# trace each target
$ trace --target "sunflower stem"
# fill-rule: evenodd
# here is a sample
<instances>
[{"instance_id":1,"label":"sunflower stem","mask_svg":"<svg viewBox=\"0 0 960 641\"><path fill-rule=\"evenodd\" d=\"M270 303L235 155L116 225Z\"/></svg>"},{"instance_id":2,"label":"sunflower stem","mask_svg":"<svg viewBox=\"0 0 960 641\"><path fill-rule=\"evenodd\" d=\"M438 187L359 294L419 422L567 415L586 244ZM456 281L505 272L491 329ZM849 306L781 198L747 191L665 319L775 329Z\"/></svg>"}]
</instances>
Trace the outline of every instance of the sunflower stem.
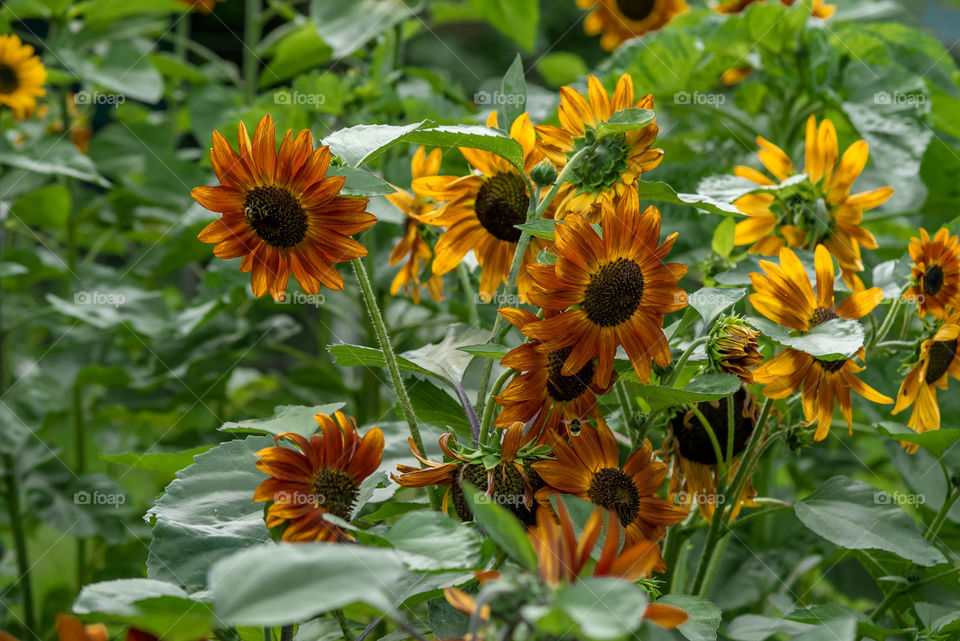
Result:
<instances>
[{"instance_id":1,"label":"sunflower stem","mask_svg":"<svg viewBox=\"0 0 960 641\"><path fill-rule=\"evenodd\" d=\"M26 631L35 635L35 619L33 605L33 596L27 545L24 531L25 521L22 517L20 506L20 489L13 456L9 454L4 454L3 458L7 495L7 505L11 528L13 532L19 585L23 604L23 620Z\"/></svg>"},{"instance_id":2,"label":"sunflower stem","mask_svg":"<svg viewBox=\"0 0 960 641\"><path fill-rule=\"evenodd\" d=\"M493 416L493 412L496 404L491 401L484 408L481 423L480 437L478 443L485 444L489 439L489 434ZM501 375L494 384L493 388L491 391L491 397L500 393L507 380L516 372L511 369L507 369Z\"/></svg>"},{"instance_id":3,"label":"sunflower stem","mask_svg":"<svg viewBox=\"0 0 960 641\"><path fill-rule=\"evenodd\" d=\"M248 105L253 103L257 92L259 59L256 50L259 45L261 34L261 27L262 5L261 0L245 0L243 67L245 93Z\"/></svg>"},{"instance_id":4,"label":"sunflower stem","mask_svg":"<svg viewBox=\"0 0 960 641\"><path fill-rule=\"evenodd\" d=\"M711 425L702 412L694 403L690 407L692 411L698 419L704 428L710 440L713 447L715 456L719 470L719 479L726 479L726 466L722 450L716 434Z\"/></svg>"},{"instance_id":5,"label":"sunflower stem","mask_svg":"<svg viewBox=\"0 0 960 641\"><path fill-rule=\"evenodd\" d=\"M708 342L710 337L708 335L695 339L680 356L666 382L666 387L673 387L694 350L699 346Z\"/></svg>"},{"instance_id":6,"label":"sunflower stem","mask_svg":"<svg viewBox=\"0 0 960 641\"><path fill-rule=\"evenodd\" d=\"M632 407L623 381L618 381L615 385L616 393L623 417L625 425L629 426L632 415ZM636 448L636 443L633 444Z\"/></svg>"},{"instance_id":7,"label":"sunflower stem","mask_svg":"<svg viewBox=\"0 0 960 641\"><path fill-rule=\"evenodd\" d=\"M727 431L726 454L725 459L727 467L727 475L722 477L722 481L725 485L729 480L729 472L732 468L733 455L735 436L735 393L727 397Z\"/></svg>"},{"instance_id":8,"label":"sunflower stem","mask_svg":"<svg viewBox=\"0 0 960 641\"><path fill-rule=\"evenodd\" d=\"M903 287L891 305L891 307L880 327L873 335L867 346L868 351L872 350L875 345L884 339L892 326L896 317L898 314L902 304L904 294L906 291L907 287Z\"/></svg>"},{"instance_id":9,"label":"sunflower stem","mask_svg":"<svg viewBox=\"0 0 960 641\"><path fill-rule=\"evenodd\" d=\"M292 641L294 634L294 625L290 624L291 625L285 625L281 627L280 641ZM342 615L342 611L338 610L337 612L340 612ZM350 638L345 636L345 640Z\"/></svg>"}]
</instances>

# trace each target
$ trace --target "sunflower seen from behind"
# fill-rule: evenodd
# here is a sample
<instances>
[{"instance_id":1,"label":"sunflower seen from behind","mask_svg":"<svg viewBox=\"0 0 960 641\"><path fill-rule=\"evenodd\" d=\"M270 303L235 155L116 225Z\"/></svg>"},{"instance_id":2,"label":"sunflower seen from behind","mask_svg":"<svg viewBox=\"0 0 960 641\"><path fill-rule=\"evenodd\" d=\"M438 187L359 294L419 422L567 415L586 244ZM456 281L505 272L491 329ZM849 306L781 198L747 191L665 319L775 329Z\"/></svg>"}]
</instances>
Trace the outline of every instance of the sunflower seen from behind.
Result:
<instances>
[{"instance_id":1,"label":"sunflower seen from behind","mask_svg":"<svg viewBox=\"0 0 960 641\"><path fill-rule=\"evenodd\" d=\"M226 259L242 256L241 271L251 273L252 292L258 297L269 292L276 301L283 300L291 271L305 293L318 294L321 286L336 290L343 289L344 281L334 265L367 255L367 249L351 237L371 227L377 219L366 211L368 199L340 196L346 177L335 175L327 176L332 156L327 145L314 149L310 130L302 130L294 139L289 129L277 151L273 119L268 115L261 119L251 140L243 123L238 126L239 154L218 131L214 131L210 162L221 185L195 187L190 194L200 205L223 216L203 229L198 237L202 242L214 244L214 256Z\"/></svg>"},{"instance_id":2,"label":"sunflower seen from behind","mask_svg":"<svg viewBox=\"0 0 960 641\"><path fill-rule=\"evenodd\" d=\"M32 46L23 43L17 35L13 34L0 35L0 107L5 106L9 107L14 117L18 119L29 117L36 110L37 98L45 95L44 84L46 80L47 72Z\"/></svg>"},{"instance_id":3,"label":"sunflower seen from behind","mask_svg":"<svg viewBox=\"0 0 960 641\"><path fill-rule=\"evenodd\" d=\"M909 247L909 253L913 261L911 270L913 282L904 294L904 298L917 304L920 317L924 317L928 312L939 319L945 318L949 312L948 308L960 306L960 240L957 235L951 235L947 228L942 228L931 238L926 230L920 228L920 238L912 237Z\"/></svg>"},{"instance_id":4,"label":"sunflower seen from behind","mask_svg":"<svg viewBox=\"0 0 960 641\"><path fill-rule=\"evenodd\" d=\"M780 265L764 260L759 262L764 273L750 273L755 292L749 296L750 302L759 313L782 326L804 333L823 323L838 318L858 320L871 312L881 301L882 291L876 287L853 294L838 305L834 305L834 267L830 252L821 245L815 252L816 292L812 286L803 265L794 252L788 248L780 249ZM763 395L772 399L786 398L800 390L806 424L817 424L814 440L826 439L833 418L835 403L839 405L852 434L852 413L851 390L875 403L894 403L891 399L869 386L856 376L865 369L850 358L827 360L788 347L754 371L754 381L764 385Z\"/></svg>"},{"instance_id":5,"label":"sunflower seen from behind","mask_svg":"<svg viewBox=\"0 0 960 641\"><path fill-rule=\"evenodd\" d=\"M667 25L673 18L688 11L689 7L684 0L577 0L578 7L591 11L584 19L584 30L588 36L601 35L600 44L605 51L612 51L625 41L659 29Z\"/></svg>"}]
</instances>

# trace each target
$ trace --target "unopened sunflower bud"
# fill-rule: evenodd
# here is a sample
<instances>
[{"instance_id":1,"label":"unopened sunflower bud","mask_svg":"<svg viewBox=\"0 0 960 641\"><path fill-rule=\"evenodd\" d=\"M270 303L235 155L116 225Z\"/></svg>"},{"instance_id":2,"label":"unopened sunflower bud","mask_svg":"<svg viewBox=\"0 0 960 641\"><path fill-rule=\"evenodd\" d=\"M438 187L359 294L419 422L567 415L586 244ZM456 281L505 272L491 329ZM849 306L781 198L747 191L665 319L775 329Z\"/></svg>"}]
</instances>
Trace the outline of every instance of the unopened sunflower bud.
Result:
<instances>
[{"instance_id":1,"label":"unopened sunflower bud","mask_svg":"<svg viewBox=\"0 0 960 641\"><path fill-rule=\"evenodd\" d=\"M531 171L530 176L536 186L543 187L552 186L555 182L558 176L558 172L552 163L547 159L534 166Z\"/></svg>"},{"instance_id":2,"label":"unopened sunflower bud","mask_svg":"<svg viewBox=\"0 0 960 641\"><path fill-rule=\"evenodd\" d=\"M791 450L797 452L804 448L809 447L814 443L815 430L815 426L809 426L801 424L790 427L787 431L786 441Z\"/></svg>"},{"instance_id":3,"label":"unopened sunflower bud","mask_svg":"<svg viewBox=\"0 0 960 641\"><path fill-rule=\"evenodd\" d=\"M720 372L734 374L745 384L753 384L753 374L750 370L764 361L758 345L759 332L739 316L733 315L717 322L710 334L710 340L706 349L711 365Z\"/></svg>"}]
</instances>

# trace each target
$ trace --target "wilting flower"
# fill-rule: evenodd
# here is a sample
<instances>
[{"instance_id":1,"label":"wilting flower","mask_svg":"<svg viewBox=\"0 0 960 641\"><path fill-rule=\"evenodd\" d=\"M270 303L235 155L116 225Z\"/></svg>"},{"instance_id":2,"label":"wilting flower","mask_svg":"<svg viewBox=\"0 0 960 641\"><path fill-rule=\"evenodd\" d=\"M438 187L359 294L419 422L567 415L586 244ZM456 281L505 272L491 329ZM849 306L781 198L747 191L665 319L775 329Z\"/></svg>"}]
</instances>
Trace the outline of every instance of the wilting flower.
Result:
<instances>
[{"instance_id":1,"label":"wilting flower","mask_svg":"<svg viewBox=\"0 0 960 641\"><path fill-rule=\"evenodd\" d=\"M396 193L385 196L391 203L406 214L404 225L404 235L394 248L389 259L391 266L406 260L391 284L390 292L395 295L402 287L409 292L414 302L419 304L422 285L420 275L424 264L431 259L433 252L421 234L422 228L422 217L433 209L433 205L420 196L398 188ZM424 147L420 147L415 154L411 163L412 180L439 174L442 153L437 148L427 156ZM443 299L443 283L441 274L433 274L428 280L426 284L434 300L439 301Z\"/></svg>"},{"instance_id":2,"label":"wilting flower","mask_svg":"<svg viewBox=\"0 0 960 641\"><path fill-rule=\"evenodd\" d=\"M753 384L753 374L751 369L761 364L763 360L758 344L759 332L743 319L734 315L716 323L710 334L710 340L706 350L709 361L717 371L734 374L745 384Z\"/></svg>"},{"instance_id":3,"label":"wilting flower","mask_svg":"<svg viewBox=\"0 0 960 641\"><path fill-rule=\"evenodd\" d=\"M749 251L769 256L777 254L784 245L811 250L822 243L838 259L845 281L856 290L863 287L855 273L864 270L860 248L876 249L877 245L874 235L860 226L864 211L880 206L892 196L893 188L885 187L851 195L851 187L866 165L869 154L867 141L861 140L848 147L838 162L838 146L836 130L830 120L824 119L818 128L815 117L811 115L807 122L805 164L806 181L776 190L744 195L734 203L748 218L738 223L735 229L735 244L751 246ZM759 136L759 158L768 171L779 181L784 181L798 173L788 156L779 147ZM736 175L766 187L778 184L762 173L743 165L735 169Z\"/></svg>"},{"instance_id":4,"label":"wilting flower","mask_svg":"<svg viewBox=\"0 0 960 641\"><path fill-rule=\"evenodd\" d=\"M577 0L577 4L582 8L591 10L584 20L584 30L589 35L602 34L600 42L602 48L610 52L627 40L664 27L675 17L689 10L685 0Z\"/></svg>"},{"instance_id":5,"label":"wilting flower","mask_svg":"<svg viewBox=\"0 0 960 641\"><path fill-rule=\"evenodd\" d=\"M882 291L876 287L855 293L834 307L834 270L831 255L824 246L818 246L815 251L816 293L812 288L804 267L793 251L787 248L780 249L780 266L768 261L760 261L764 274L749 274L756 292L748 297L755 309L769 319L785 327L804 332L832 319L843 318L858 320L872 311L882 298ZM867 399L879 403L893 403L892 399L878 392L855 376L865 369L849 358L824 360L794 349L786 349L754 371L755 381L764 385L763 396L774 399L786 398L802 387L802 406L808 424L818 421L815 440L823 440L828 435L836 400L852 433L852 418L851 389Z\"/></svg>"},{"instance_id":6,"label":"wilting flower","mask_svg":"<svg viewBox=\"0 0 960 641\"><path fill-rule=\"evenodd\" d=\"M344 532L337 526L325 519L325 515L332 515L344 520L350 519L362 481L375 472L381 461L384 444L383 434L379 428L372 428L361 439L355 420L337 411L334 417L322 414L314 415L322 431L308 439L296 432L277 435L276 440L287 439L300 449L277 446L265 448L257 452L257 468L270 476L259 485L252 499L256 502L274 501L267 510L266 523L269 529L287 523L281 539L291 542L335 541L344 536Z\"/></svg>"},{"instance_id":7,"label":"wilting flower","mask_svg":"<svg viewBox=\"0 0 960 641\"><path fill-rule=\"evenodd\" d=\"M21 119L30 116L36 108L36 99L45 95L44 83L47 74L44 66L36 55L32 46L24 44L16 34L0 35L0 106L6 105L10 108L15 118Z\"/></svg>"},{"instance_id":8,"label":"wilting flower","mask_svg":"<svg viewBox=\"0 0 960 641\"><path fill-rule=\"evenodd\" d=\"M909 247L909 253L914 262L912 269L912 275L915 282L904 294L904 298L917 302L919 315L923 317L928 311L936 317L942 319L948 314L947 307L960 304L960 239L955 235L951 235L946 228L941 228L935 235L932 240L925 229L920 229L920 238L912 237Z\"/></svg>"},{"instance_id":9,"label":"wilting flower","mask_svg":"<svg viewBox=\"0 0 960 641\"><path fill-rule=\"evenodd\" d=\"M595 383L595 365L592 359L572 375L563 375L560 370L573 347L567 347L554 351L547 350L539 340L521 344L506 354L500 364L523 373L510 381L501 394L493 397L494 401L503 406L494 423L498 427L508 427L517 422L527 423L532 421L531 433L542 438L544 430L557 431L562 423L583 419L589 415L599 416L597 396L607 393L615 378L604 388ZM530 323L539 323L541 319L527 311L511 308L500 308L500 314L521 331Z\"/></svg>"},{"instance_id":10,"label":"wilting flower","mask_svg":"<svg viewBox=\"0 0 960 641\"><path fill-rule=\"evenodd\" d=\"M528 323L521 329L526 336L542 341L543 347L553 353L571 347L560 370L562 376L573 376L595 358L599 360L592 380L600 387L608 386L612 378L614 356L618 345L623 346L640 380L648 383L651 369L650 358L663 367L671 361L670 349L661 328L665 314L686 307L686 296L677 283L687 272L686 265L662 262L678 238L676 232L659 245L661 215L654 206L641 213L636 189L629 189L614 207L604 207L601 238L584 217L573 215L555 227L555 246L557 257L555 265L532 265L528 268L537 288L530 295L531 302L550 312L564 312L537 323Z\"/></svg>"},{"instance_id":11,"label":"wilting flower","mask_svg":"<svg viewBox=\"0 0 960 641\"><path fill-rule=\"evenodd\" d=\"M919 360L914 364L901 385L892 414L896 414L909 407L913 408L907 426L918 433L940 429L940 411L937 399L936 387L946 391L949 375L960 381L960 361L957 357L960 334L960 316L955 314L937 330L936 334L921 343ZM918 448L917 444L903 442L903 446L912 455Z\"/></svg>"},{"instance_id":12,"label":"wilting flower","mask_svg":"<svg viewBox=\"0 0 960 641\"><path fill-rule=\"evenodd\" d=\"M717 504L719 478L716 451L706 429L692 410L677 414L670 422L670 439L663 448L673 457L673 470L669 486L668 499L677 501L687 509L694 505L698 505L702 518L711 521ZM754 396L741 388L732 396L734 400L734 415L733 456L727 472L728 479L732 479L741 463L736 457L744 450L755 428L757 415ZM722 454L725 458L729 434L727 407L730 397L726 397L717 401L703 402L695 404L713 430ZM756 494L748 479L729 513L731 519L736 517L742 505L756 507L752 499Z\"/></svg>"},{"instance_id":13,"label":"wilting flower","mask_svg":"<svg viewBox=\"0 0 960 641\"><path fill-rule=\"evenodd\" d=\"M763 0L721 0L719 4L714 8L717 12L729 14L739 13L755 2ZM823 19L829 18L836 12L836 5L825 4L823 0L813 0L812 16ZM780 0L781 4L789 7L794 5L797 0Z\"/></svg>"},{"instance_id":14,"label":"wilting flower","mask_svg":"<svg viewBox=\"0 0 960 641\"><path fill-rule=\"evenodd\" d=\"M413 190L417 195L443 203L436 211L421 219L428 224L447 228L434 247L433 273L442 275L456 268L471 249L481 267L480 296L489 302L501 283L506 281L521 231L515 226L526 222L532 196L529 191L525 177L508 161L492 153L478 149L460 148L461 152L476 172L463 176L424 176L413 181ZM523 149L525 174L544 158L536 145L536 134L527 114L522 114L511 124L510 135ZM537 252L547 244L542 239L532 239L523 259L525 264L536 262ZM529 287L529 278L521 268L517 284L520 296L524 298ZM487 127L497 127L497 114L494 110L488 118Z\"/></svg>"},{"instance_id":15,"label":"wilting flower","mask_svg":"<svg viewBox=\"0 0 960 641\"><path fill-rule=\"evenodd\" d=\"M654 121L642 128L597 138L596 127L617 112L629 108L652 110L655 104L651 94L635 102L633 81L629 74L622 74L611 97L596 77L590 76L588 80L588 96L583 95L570 87L561 87L561 103L557 112L561 126L537 126L536 130L541 139L541 147L548 158L559 168L565 167L575 155L582 152L577 160L573 179L561 186L555 197L557 204L556 218L561 219L572 213L582 215L594 222L599 219L603 205L612 205L614 198L621 195L645 173L655 168L662 161L663 150L650 147L660 131Z\"/></svg>"},{"instance_id":16,"label":"wilting flower","mask_svg":"<svg viewBox=\"0 0 960 641\"><path fill-rule=\"evenodd\" d=\"M626 539L630 544L642 540L658 541L664 538L666 527L686 518L687 511L655 495L667 474L668 466L664 463L652 460L652 447L649 441L629 456L624 464L620 465L617 444L613 433L602 419L597 419L597 428L584 422L578 435L564 439L553 433L547 433L555 459L539 461L533 465L547 486L537 493L538 501L547 502L550 494L563 493L573 495L615 512L625 530Z\"/></svg>"},{"instance_id":17,"label":"wilting flower","mask_svg":"<svg viewBox=\"0 0 960 641\"><path fill-rule=\"evenodd\" d=\"M293 140L289 129L277 151L272 118L267 114L258 124L252 144L242 121L238 129L239 154L233 150L222 135L214 130L211 163L221 185L195 187L191 196L205 208L223 215L198 234L201 241L215 244L214 255L222 259L243 256L241 271L252 272L251 283L254 296L260 296L269 291L275 300L283 300L291 270L306 293L317 294L321 285L336 290L342 289L344 281L333 264L367 255L366 247L349 237L370 228L377 219L365 211L369 199L339 196L345 181L345 176L326 176L332 156L327 145L314 150L310 130L303 130Z\"/></svg>"}]
</instances>

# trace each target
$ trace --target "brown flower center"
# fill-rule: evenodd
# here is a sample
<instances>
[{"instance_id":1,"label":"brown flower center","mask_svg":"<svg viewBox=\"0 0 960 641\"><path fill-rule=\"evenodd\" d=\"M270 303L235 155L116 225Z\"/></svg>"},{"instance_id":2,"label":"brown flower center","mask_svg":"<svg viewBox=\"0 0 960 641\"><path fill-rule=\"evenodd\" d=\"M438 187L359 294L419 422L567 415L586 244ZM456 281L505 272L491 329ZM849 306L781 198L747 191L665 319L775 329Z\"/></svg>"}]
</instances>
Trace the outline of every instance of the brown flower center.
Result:
<instances>
[{"instance_id":1,"label":"brown flower center","mask_svg":"<svg viewBox=\"0 0 960 641\"><path fill-rule=\"evenodd\" d=\"M681 414L672 419L673 434L681 454L687 460L712 466L717 463L716 451L706 430L697 417L690 411L689 415ZM727 398L723 398L716 402L701 402L696 405L713 430L723 455L726 455L728 433ZM733 454L737 455L743 451L754 429L754 416L744 417L744 404L746 400L746 393L742 388L734 394L734 443Z\"/></svg>"},{"instance_id":2,"label":"brown flower center","mask_svg":"<svg viewBox=\"0 0 960 641\"><path fill-rule=\"evenodd\" d=\"M841 370L846 363L848 359L843 358L835 360L827 360L815 358L815 362L823 369L829 373L833 373Z\"/></svg>"},{"instance_id":3,"label":"brown flower center","mask_svg":"<svg viewBox=\"0 0 960 641\"><path fill-rule=\"evenodd\" d=\"M635 262L624 257L615 261L603 264L596 273L592 274L584 294L584 299L581 306L590 321L599 326L607 327L619 325L632 317L639 307L644 293L644 278L642 268Z\"/></svg>"},{"instance_id":4,"label":"brown flower center","mask_svg":"<svg viewBox=\"0 0 960 641\"><path fill-rule=\"evenodd\" d=\"M317 506L325 512L332 514L345 520L349 520L353 507L358 495L359 486L351 476L342 471L331 468L324 468L316 473L311 486Z\"/></svg>"},{"instance_id":5,"label":"brown flower center","mask_svg":"<svg viewBox=\"0 0 960 641\"><path fill-rule=\"evenodd\" d=\"M827 321L839 318L838 314L832 309L820 306L815 309L809 320L810 327L815 327Z\"/></svg>"},{"instance_id":6,"label":"brown flower center","mask_svg":"<svg viewBox=\"0 0 960 641\"><path fill-rule=\"evenodd\" d=\"M20 84L18 74L14 68L5 64L0 64L0 94L10 94L17 90Z\"/></svg>"},{"instance_id":7,"label":"brown flower center","mask_svg":"<svg viewBox=\"0 0 960 641\"><path fill-rule=\"evenodd\" d=\"M925 294L935 296L941 289L944 283L944 274L940 265L931 265L926 271L923 276L923 290Z\"/></svg>"},{"instance_id":8,"label":"brown flower center","mask_svg":"<svg viewBox=\"0 0 960 641\"><path fill-rule=\"evenodd\" d=\"M523 476L515 465L500 463L493 470L493 492L487 500L502 506L510 511L524 523L532 526L535 522L536 501L529 510L524 503L526 487ZM464 521L473 521L473 515L462 489L462 482L468 482L484 494L488 489L488 471L482 464L467 464L454 476L450 496L458 516ZM531 468L525 466L524 470L533 492L544 486L543 479Z\"/></svg>"},{"instance_id":9,"label":"brown flower center","mask_svg":"<svg viewBox=\"0 0 960 641\"><path fill-rule=\"evenodd\" d=\"M925 381L928 385L936 382L946 373L955 358L957 353L958 341L957 339L946 341L935 341L931 346L928 356L928 363L925 377Z\"/></svg>"},{"instance_id":10,"label":"brown flower center","mask_svg":"<svg viewBox=\"0 0 960 641\"><path fill-rule=\"evenodd\" d=\"M491 235L500 240L515 243L520 239L521 231L514 226L525 222L530 200L523 178L515 172L499 173L485 181L478 192L475 201L475 212L481 224Z\"/></svg>"},{"instance_id":11,"label":"brown flower center","mask_svg":"<svg viewBox=\"0 0 960 641\"><path fill-rule=\"evenodd\" d=\"M573 400L581 396L593 380L594 370L593 360L587 362L579 371L567 377L561 374L562 367L572 350L571 346L550 353L548 359L548 368L549 374L546 385L548 394L556 401L565 402Z\"/></svg>"},{"instance_id":12,"label":"brown flower center","mask_svg":"<svg viewBox=\"0 0 960 641\"><path fill-rule=\"evenodd\" d=\"M635 520L639 512L640 499L637 487L633 480L619 468L603 468L595 473L588 490L588 498L593 504L615 511L619 517L622 525L626 527Z\"/></svg>"},{"instance_id":13,"label":"brown flower center","mask_svg":"<svg viewBox=\"0 0 960 641\"><path fill-rule=\"evenodd\" d=\"M295 246L305 238L308 227L308 218L298 199L287 189L272 185L267 187L259 186L247 192L244 201L244 213L249 223L259 237L272 246L281 248Z\"/></svg>"},{"instance_id":14,"label":"brown flower center","mask_svg":"<svg viewBox=\"0 0 960 641\"><path fill-rule=\"evenodd\" d=\"M616 3L621 13L626 17L632 20L642 20L650 16L657 4L657 0L617 0Z\"/></svg>"}]
</instances>

